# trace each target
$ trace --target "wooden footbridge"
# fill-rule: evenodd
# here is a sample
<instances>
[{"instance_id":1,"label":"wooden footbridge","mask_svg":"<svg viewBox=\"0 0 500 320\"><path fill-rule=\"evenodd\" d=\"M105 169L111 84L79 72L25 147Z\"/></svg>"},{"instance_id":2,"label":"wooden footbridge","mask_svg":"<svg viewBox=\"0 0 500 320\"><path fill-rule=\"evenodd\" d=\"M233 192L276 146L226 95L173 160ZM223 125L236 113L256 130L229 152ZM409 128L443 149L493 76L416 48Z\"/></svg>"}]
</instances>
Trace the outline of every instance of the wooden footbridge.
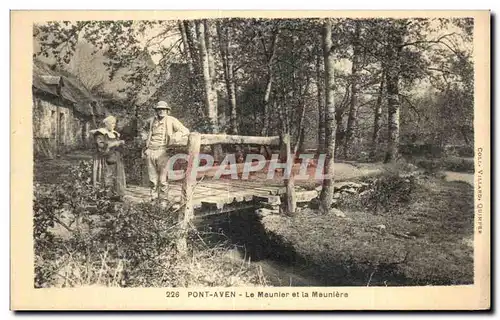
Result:
<instances>
[{"instance_id":1,"label":"wooden footbridge","mask_svg":"<svg viewBox=\"0 0 500 320\"><path fill-rule=\"evenodd\" d=\"M290 139L288 135L280 136L263 137L217 134L210 134L190 133L188 137L174 141L173 145L187 150L188 157L185 171L185 176L182 180L169 182L169 189L167 197L170 203L178 204L180 221L189 222L195 215L205 215L214 214L254 207L260 204L274 207L275 209L279 206L288 213L296 211L297 196L295 191L293 173L286 179L279 180L257 179L214 179L202 177L197 179L188 179L196 168L199 160L198 156L202 145L218 145L223 144L264 146L280 150L279 162L294 161L291 151ZM150 196L148 188L144 186L128 186L126 198L134 202L148 200ZM313 197L311 193L305 197Z\"/></svg>"},{"instance_id":2,"label":"wooden footbridge","mask_svg":"<svg viewBox=\"0 0 500 320\"><path fill-rule=\"evenodd\" d=\"M203 134L192 132L185 140L174 141L173 146L187 147L187 164L184 177L180 182L171 182L167 197L170 202L177 204L178 219L184 236L179 237L178 249L181 253L186 251L186 237L189 226L196 213L200 215L214 214L259 206L271 206L274 210L279 209L292 213L296 211L297 201L297 195L295 190L293 173L282 177L282 182L278 183L274 180L263 179L245 180L203 179L191 178L197 175L200 158L198 157L202 145L253 145L269 147L279 147L280 151L279 162L293 164L296 156L291 152L290 135L267 137L243 136L219 134ZM145 187L130 187L127 197L135 200L148 199L150 191ZM314 193L311 198L318 194L315 190L309 193Z\"/></svg>"},{"instance_id":3,"label":"wooden footbridge","mask_svg":"<svg viewBox=\"0 0 500 320\"><path fill-rule=\"evenodd\" d=\"M194 216L201 216L217 214L261 206L275 206L281 204L281 198L286 196L286 187L281 184L273 183L266 181L216 180L202 181L193 184L193 195L191 199ZM182 183L170 183L167 195L168 202L176 207L182 207ZM135 202L146 201L150 199L149 189L145 187L135 186L129 186L127 192L127 198Z\"/></svg>"}]
</instances>

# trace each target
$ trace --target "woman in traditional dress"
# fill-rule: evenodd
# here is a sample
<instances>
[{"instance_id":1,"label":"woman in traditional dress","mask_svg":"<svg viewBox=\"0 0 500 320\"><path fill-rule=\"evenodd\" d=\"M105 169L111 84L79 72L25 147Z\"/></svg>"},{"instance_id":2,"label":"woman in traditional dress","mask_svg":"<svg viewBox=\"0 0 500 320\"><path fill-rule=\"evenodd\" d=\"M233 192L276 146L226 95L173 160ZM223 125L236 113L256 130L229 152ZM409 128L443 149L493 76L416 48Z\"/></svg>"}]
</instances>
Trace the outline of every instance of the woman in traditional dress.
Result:
<instances>
[{"instance_id":1,"label":"woman in traditional dress","mask_svg":"<svg viewBox=\"0 0 500 320\"><path fill-rule=\"evenodd\" d=\"M124 143L124 141L119 139L121 135L115 130L117 119L113 116L108 116L103 121L105 127L90 131L94 137L96 151L94 155L93 168L93 183L96 187L98 183L107 187L112 187L121 200L125 193L126 185L125 170L120 148Z\"/></svg>"}]
</instances>

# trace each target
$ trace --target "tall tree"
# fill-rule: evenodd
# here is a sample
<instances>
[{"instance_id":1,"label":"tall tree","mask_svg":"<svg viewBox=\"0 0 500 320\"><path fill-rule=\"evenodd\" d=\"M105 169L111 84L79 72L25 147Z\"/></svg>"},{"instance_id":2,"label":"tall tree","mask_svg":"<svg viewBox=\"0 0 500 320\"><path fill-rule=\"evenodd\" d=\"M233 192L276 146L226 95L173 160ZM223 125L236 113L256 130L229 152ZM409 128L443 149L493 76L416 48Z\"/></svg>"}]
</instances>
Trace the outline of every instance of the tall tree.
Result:
<instances>
[{"instance_id":1,"label":"tall tree","mask_svg":"<svg viewBox=\"0 0 500 320\"><path fill-rule=\"evenodd\" d=\"M183 53L186 58L186 61L191 75L194 76L195 70L193 59L192 44L188 41L188 36L189 28L186 28L187 22L188 21L178 21L178 28L181 35L182 42L183 46Z\"/></svg>"},{"instance_id":2,"label":"tall tree","mask_svg":"<svg viewBox=\"0 0 500 320\"><path fill-rule=\"evenodd\" d=\"M265 91L264 93L263 100L264 119L262 128L261 135L266 135L269 127L270 113L269 106L270 96L272 91L273 75L273 69L274 61L276 54L276 45L278 40L279 30L279 26L276 26L272 31L271 39L270 44L268 49L264 36L261 31L260 36L265 56L266 58L266 68L267 66Z\"/></svg>"},{"instance_id":3,"label":"tall tree","mask_svg":"<svg viewBox=\"0 0 500 320\"><path fill-rule=\"evenodd\" d=\"M183 30L185 31L187 47L194 69L201 70L201 61L199 51L199 46L197 42L196 25L195 21L185 20L181 22L184 27Z\"/></svg>"},{"instance_id":4,"label":"tall tree","mask_svg":"<svg viewBox=\"0 0 500 320\"><path fill-rule=\"evenodd\" d=\"M376 159L378 150L380 142L380 133L382 122L382 103L384 96L384 92L385 72L383 71L381 76L378 94L376 102L374 109L374 118L373 127L372 144L370 153L370 157L374 162ZM384 68L382 65L382 69Z\"/></svg>"},{"instance_id":5,"label":"tall tree","mask_svg":"<svg viewBox=\"0 0 500 320\"><path fill-rule=\"evenodd\" d=\"M309 90L310 84L310 79L307 79L307 82L304 88L303 92L300 93L299 106L301 111L299 115L299 119L296 132L296 141L293 149L294 153L301 152L305 151L304 150L305 128L305 119L307 106L306 99Z\"/></svg>"},{"instance_id":6,"label":"tall tree","mask_svg":"<svg viewBox=\"0 0 500 320\"><path fill-rule=\"evenodd\" d=\"M384 162L391 162L397 159L398 155L400 128L400 105L399 86L401 67L401 51L403 47L404 40L404 36L406 32L406 21L394 20L389 29L390 33L387 34L388 40L386 46L386 62L387 66L386 75L388 114L388 135L387 148Z\"/></svg>"},{"instance_id":7,"label":"tall tree","mask_svg":"<svg viewBox=\"0 0 500 320\"><path fill-rule=\"evenodd\" d=\"M178 21L178 28L180 33L183 46L183 54L189 70L189 88L192 95L190 100L195 105L198 116L204 117L206 113L203 107L203 100L201 97L201 93L200 86L201 88L200 60L197 47L195 44L196 35L193 29L193 22L185 20L187 21Z\"/></svg>"},{"instance_id":8,"label":"tall tree","mask_svg":"<svg viewBox=\"0 0 500 320\"><path fill-rule=\"evenodd\" d=\"M356 144L357 128L358 96L358 84L359 72L361 61L361 47L360 43L361 39L361 22L358 20L354 20L354 33L352 39L352 44L353 52L352 56L351 79L351 91L349 109L347 124L344 142L344 156L347 158L351 158L353 149Z\"/></svg>"},{"instance_id":9,"label":"tall tree","mask_svg":"<svg viewBox=\"0 0 500 320\"><path fill-rule=\"evenodd\" d=\"M198 20L195 22L196 26L196 30L199 47L199 49L205 94L204 97L205 105L207 112L208 118L210 122L210 130L213 134L218 132L218 123L217 100L217 95L216 91L213 86L213 80L210 73L210 63L209 52L206 45L207 30L205 30L205 26L203 22Z\"/></svg>"},{"instance_id":10,"label":"tall tree","mask_svg":"<svg viewBox=\"0 0 500 320\"><path fill-rule=\"evenodd\" d=\"M238 134L237 112L236 97L236 88L234 72L234 62L232 50L231 45L231 30L230 26L221 24L221 21L217 21L217 31L219 39L220 49L224 73L224 78L226 86L228 97L230 109L230 130L232 134Z\"/></svg>"},{"instance_id":11,"label":"tall tree","mask_svg":"<svg viewBox=\"0 0 500 320\"><path fill-rule=\"evenodd\" d=\"M209 68L210 76L212 80L212 82L214 85L216 77L215 62L213 47L212 23L208 20L206 18L203 22L205 34L205 39L207 52L209 63ZM215 86L213 85L213 89L215 90Z\"/></svg>"},{"instance_id":12,"label":"tall tree","mask_svg":"<svg viewBox=\"0 0 500 320\"><path fill-rule=\"evenodd\" d=\"M316 80L317 94L318 116L318 142L317 153L320 154L324 153L325 149L325 134L326 136L325 127L325 108L324 85L324 63L321 58L321 50L316 51L316 67L317 75ZM319 45L318 44L318 48L321 49Z\"/></svg>"},{"instance_id":13,"label":"tall tree","mask_svg":"<svg viewBox=\"0 0 500 320\"><path fill-rule=\"evenodd\" d=\"M322 30L322 37L325 72L325 104L326 108L325 119L326 138L325 142L326 148L326 160L324 173L327 177L323 180L323 184L320 196L321 210L324 214L329 212L333 202L334 188L333 184L334 174L335 133L336 133L334 93L335 88L334 67L334 56L332 38L332 23L331 19L327 19L324 24Z\"/></svg>"}]
</instances>

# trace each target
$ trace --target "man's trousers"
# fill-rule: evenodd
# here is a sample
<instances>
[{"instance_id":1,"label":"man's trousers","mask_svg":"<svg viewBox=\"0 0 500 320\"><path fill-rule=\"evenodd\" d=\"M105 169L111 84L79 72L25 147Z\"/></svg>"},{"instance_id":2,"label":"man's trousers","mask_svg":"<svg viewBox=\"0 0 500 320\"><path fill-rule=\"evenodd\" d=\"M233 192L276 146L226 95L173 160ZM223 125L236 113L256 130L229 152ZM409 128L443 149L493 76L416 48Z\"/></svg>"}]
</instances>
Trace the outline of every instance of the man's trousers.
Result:
<instances>
[{"instance_id":1,"label":"man's trousers","mask_svg":"<svg viewBox=\"0 0 500 320\"><path fill-rule=\"evenodd\" d=\"M160 148L156 149L148 149L145 154L146 156L147 165L151 191L151 194L154 198L157 195L161 194L162 197L166 197L168 189L167 174L168 169L167 165L169 157L166 148Z\"/></svg>"}]
</instances>

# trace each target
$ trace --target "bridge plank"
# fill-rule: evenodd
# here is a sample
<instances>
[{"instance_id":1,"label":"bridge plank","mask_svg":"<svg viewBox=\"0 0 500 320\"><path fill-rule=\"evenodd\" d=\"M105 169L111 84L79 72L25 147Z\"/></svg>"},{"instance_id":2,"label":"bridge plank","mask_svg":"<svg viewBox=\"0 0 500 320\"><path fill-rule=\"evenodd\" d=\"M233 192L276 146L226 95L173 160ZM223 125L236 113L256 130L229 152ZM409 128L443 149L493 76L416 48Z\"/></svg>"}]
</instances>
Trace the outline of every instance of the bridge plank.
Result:
<instances>
[{"instance_id":1,"label":"bridge plank","mask_svg":"<svg viewBox=\"0 0 500 320\"><path fill-rule=\"evenodd\" d=\"M260 195L265 194L265 195L269 194L269 190L263 190L250 188L243 186L242 186L235 184L231 184L223 185L216 183L207 183L205 186L219 190L228 192L232 193L236 193L239 195L256 194Z\"/></svg>"},{"instance_id":2,"label":"bridge plank","mask_svg":"<svg viewBox=\"0 0 500 320\"><path fill-rule=\"evenodd\" d=\"M244 192L240 192L233 190L228 191L224 190L224 191L221 190L217 196L219 198L224 199L224 202L229 203L234 202L249 201L253 200L254 194L254 193L246 191Z\"/></svg>"},{"instance_id":3,"label":"bridge plank","mask_svg":"<svg viewBox=\"0 0 500 320\"><path fill-rule=\"evenodd\" d=\"M267 181L215 180L204 180L198 182L193 186L192 207L196 212L204 215L209 214L214 214L236 210L239 208L248 208L254 206L255 202L270 197L274 198L285 191L283 185L274 183ZM132 201L147 201L149 198L149 189L146 187L129 185L127 191L127 197ZM178 181L169 183L168 200L178 203L181 198L182 186Z\"/></svg>"},{"instance_id":4,"label":"bridge plank","mask_svg":"<svg viewBox=\"0 0 500 320\"><path fill-rule=\"evenodd\" d=\"M214 209L208 210L201 207L200 207L196 210L197 212L196 217L202 217L219 214L245 209L252 208L255 206L252 202L237 202L239 203L235 203L226 205L221 209Z\"/></svg>"},{"instance_id":5,"label":"bridge plank","mask_svg":"<svg viewBox=\"0 0 500 320\"><path fill-rule=\"evenodd\" d=\"M238 181L234 183L235 185L236 186L244 188L248 190L264 191L270 194L273 194L279 191L277 187L269 187L262 184L253 183L249 183L240 181Z\"/></svg>"},{"instance_id":6,"label":"bridge plank","mask_svg":"<svg viewBox=\"0 0 500 320\"><path fill-rule=\"evenodd\" d=\"M278 188L283 186L283 184L278 182L274 182L266 180L235 180L235 184L238 184L248 186L256 186L264 188Z\"/></svg>"}]
</instances>

